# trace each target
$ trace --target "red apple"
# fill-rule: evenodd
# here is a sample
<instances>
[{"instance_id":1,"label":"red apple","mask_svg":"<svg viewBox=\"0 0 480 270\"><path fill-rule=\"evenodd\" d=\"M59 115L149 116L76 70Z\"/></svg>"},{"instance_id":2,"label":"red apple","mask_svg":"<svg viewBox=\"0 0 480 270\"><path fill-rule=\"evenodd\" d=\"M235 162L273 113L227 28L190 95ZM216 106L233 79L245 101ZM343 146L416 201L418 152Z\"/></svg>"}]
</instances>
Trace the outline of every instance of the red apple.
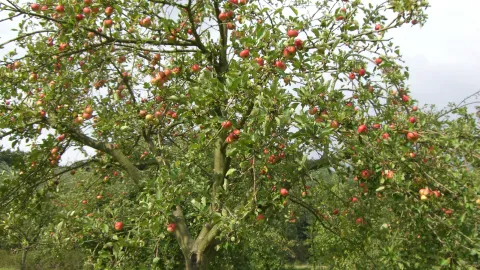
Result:
<instances>
[{"instance_id":1,"label":"red apple","mask_svg":"<svg viewBox=\"0 0 480 270\"><path fill-rule=\"evenodd\" d=\"M379 65L384 61L380 58L376 58L375 61L376 64Z\"/></svg>"},{"instance_id":2,"label":"red apple","mask_svg":"<svg viewBox=\"0 0 480 270\"><path fill-rule=\"evenodd\" d=\"M148 27L151 26L151 19L147 17L148 18L145 18L140 21L140 25L144 27Z\"/></svg>"},{"instance_id":3,"label":"red apple","mask_svg":"<svg viewBox=\"0 0 480 270\"><path fill-rule=\"evenodd\" d=\"M167 225L167 231L171 233L174 233L176 229L176 225L175 223L171 223Z\"/></svg>"},{"instance_id":4,"label":"red apple","mask_svg":"<svg viewBox=\"0 0 480 270\"><path fill-rule=\"evenodd\" d=\"M357 130L357 133L362 134L367 133L368 131L368 129L366 125L363 124L359 126Z\"/></svg>"},{"instance_id":5,"label":"red apple","mask_svg":"<svg viewBox=\"0 0 480 270\"><path fill-rule=\"evenodd\" d=\"M115 223L114 227L116 231L121 231L123 228L123 222L119 221L120 222L115 222Z\"/></svg>"},{"instance_id":6,"label":"red apple","mask_svg":"<svg viewBox=\"0 0 480 270\"><path fill-rule=\"evenodd\" d=\"M111 19L106 19L103 21L103 25L107 28L110 28L113 24L113 20Z\"/></svg>"},{"instance_id":7,"label":"red apple","mask_svg":"<svg viewBox=\"0 0 480 270\"><path fill-rule=\"evenodd\" d=\"M65 10L63 5L57 5L55 8L56 12L60 13L64 13L65 11Z\"/></svg>"},{"instance_id":8,"label":"red apple","mask_svg":"<svg viewBox=\"0 0 480 270\"><path fill-rule=\"evenodd\" d=\"M284 188L283 187L280 191L280 194L283 196L287 196L288 194L288 190Z\"/></svg>"},{"instance_id":9,"label":"red apple","mask_svg":"<svg viewBox=\"0 0 480 270\"><path fill-rule=\"evenodd\" d=\"M296 47L292 46L288 46L286 49L289 54L291 54L295 55L296 51Z\"/></svg>"},{"instance_id":10,"label":"red apple","mask_svg":"<svg viewBox=\"0 0 480 270\"><path fill-rule=\"evenodd\" d=\"M303 48L303 41L300 39L295 39L294 43L297 48L299 49Z\"/></svg>"},{"instance_id":11,"label":"red apple","mask_svg":"<svg viewBox=\"0 0 480 270\"><path fill-rule=\"evenodd\" d=\"M194 64L191 68L192 71L196 73L200 72L201 69L199 65L198 64Z\"/></svg>"},{"instance_id":12,"label":"red apple","mask_svg":"<svg viewBox=\"0 0 480 270\"><path fill-rule=\"evenodd\" d=\"M410 141L414 142L418 140L419 136L417 132L408 132L407 135L407 139Z\"/></svg>"},{"instance_id":13,"label":"red apple","mask_svg":"<svg viewBox=\"0 0 480 270\"><path fill-rule=\"evenodd\" d=\"M352 80L354 80L356 76L355 75L352 71L349 75L349 79Z\"/></svg>"},{"instance_id":14,"label":"red apple","mask_svg":"<svg viewBox=\"0 0 480 270\"><path fill-rule=\"evenodd\" d=\"M240 57L244 59L249 57L250 55L250 53L248 49L243 49L245 50L242 50L239 54Z\"/></svg>"},{"instance_id":15,"label":"red apple","mask_svg":"<svg viewBox=\"0 0 480 270\"><path fill-rule=\"evenodd\" d=\"M383 139L386 140L389 138L389 134L388 133L384 133L382 136Z\"/></svg>"},{"instance_id":16,"label":"red apple","mask_svg":"<svg viewBox=\"0 0 480 270\"><path fill-rule=\"evenodd\" d=\"M227 20L228 18L228 17L227 13L223 12L222 12L218 15L218 19L223 22Z\"/></svg>"},{"instance_id":17,"label":"red apple","mask_svg":"<svg viewBox=\"0 0 480 270\"><path fill-rule=\"evenodd\" d=\"M230 135L226 137L225 141L228 145L229 144L233 143L235 139L233 138L235 137L231 136L233 134L228 134Z\"/></svg>"},{"instance_id":18,"label":"red apple","mask_svg":"<svg viewBox=\"0 0 480 270\"><path fill-rule=\"evenodd\" d=\"M265 218L263 214L258 214L256 218L257 221L263 221L264 219Z\"/></svg>"},{"instance_id":19,"label":"red apple","mask_svg":"<svg viewBox=\"0 0 480 270\"><path fill-rule=\"evenodd\" d=\"M375 30L378 31L381 29L381 25L380 24L376 24L375 26Z\"/></svg>"},{"instance_id":20,"label":"red apple","mask_svg":"<svg viewBox=\"0 0 480 270\"><path fill-rule=\"evenodd\" d=\"M359 76L364 76L366 73L365 69L363 68L362 67L359 71Z\"/></svg>"},{"instance_id":21,"label":"red apple","mask_svg":"<svg viewBox=\"0 0 480 270\"><path fill-rule=\"evenodd\" d=\"M32 81L37 81L38 79L38 75L35 73L31 73L29 77L29 80Z\"/></svg>"},{"instance_id":22,"label":"red apple","mask_svg":"<svg viewBox=\"0 0 480 270\"><path fill-rule=\"evenodd\" d=\"M421 195L428 196L430 193L430 191L428 187L427 188L423 188L419 190L419 194Z\"/></svg>"},{"instance_id":23,"label":"red apple","mask_svg":"<svg viewBox=\"0 0 480 270\"><path fill-rule=\"evenodd\" d=\"M84 112L82 115L83 119L87 120L91 119L92 115Z\"/></svg>"},{"instance_id":24,"label":"red apple","mask_svg":"<svg viewBox=\"0 0 480 270\"><path fill-rule=\"evenodd\" d=\"M65 134L61 134L61 135L57 137L57 141L61 142L62 141L65 139Z\"/></svg>"},{"instance_id":25,"label":"red apple","mask_svg":"<svg viewBox=\"0 0 480 270\"><path fill-rule=\"evenodd\" d=\"M264 66L264 60L261 58L259 57L255 59L258 65L260 66Z\"/></svg>"},{"instance_id":26,"label":"red apple","mask_svg":"<svg viewBox=\"0 0 480 270\"><path fill-rule=\"evenodd\" d=\"M40 5L38 3L34 3L30 5L31 10L35 11L39 11L40 9Z\"/></svg>"},{"instance_id":27,"label":"red apple","mask_svg":"<svg viewBox=\"0 0 480 270\"><path fill-rule=\"evenodd\" d=\"M77 14L75 17L76 20L78 21L82 21L84 19L84 15L82 14Z\"/></svg>"},{"instance_id":28,"label":"red apple","mask_svg":"<svg viewBox=\"0 0 480 270\"><path fill-rule=\"evenodd\" d=\"M223 123L222 121L222 128L225 129L229 129L232 125L231 121L227 120L226 119Z\"/></svg>"},{"instance_id":29,"label":"red apple","mask_svg":"<svg viewBox=\"0 0 480 270\"><path fill-rule=\"evenodd\" d=\"M283 61L278 60L275 62L275 66L280 69L282 70L286 70L286 66L285 63L281 62Z\"/></svg>"},{"instance_id":30,"label":"red apple","mask_svg":"<svg viewBox=\"0 0 480 270\"><path fill-rule=\"evenodd\" d=\"M181 69L178 67L176 67L172 69L171 73L174 75L179 75L181 73ZM170 73L169 74L168 70L165 70L165 75L168 77Z\"/></svg>"},{"instance_id":31,"label":"red apple","mask_svg":"<svg viewBox=\"0 0 480 270\"><path fill-rule=\"evenodd\" d=\"M87 106L84 110L85 113L92 114L93 112L93 108L92 108L89 106Z\"/></svg>"},{"instance_id":32,"label":"red apple","mask_svg":"<svg viewBox=\"0 0 480 270\"><path fill-rule=\"evenodd\" d=\"M105 13L108 17L109 16L114 13L112 12L114 11L112 7L110 6L109 6L105 8Z\"/></svg>"},{"instance_id":33,"label":"red apple","mask_svg":"<svg viewBox=\"0 0 480 270\"><path fill-rule=\"evenodd\" d=\"M339 127L339 125L338 121L334 120L332 120L330 124L330 127L334 129L335 129Z\"/></svg>"},{"instance_id":34,"label":"red apple","mask_svg":"<svg viewBox=\"0 0 480 270\"><path fill-rule=\"evenodd\" d=\"M229 19L233 19L235 16L234 12L231 10L230 10L226 12L227 18Z\"/></svg>"},{"instance_id":35,"label":"red apple","mask_svg":"<svg viewBox=\"0 0 480 270\"><path fill-rule=\"evenodd\" d=\"M287 35L290 37L297 37L299 33L298 30L293 29L289 29L287 32Z\"/></svg>"},{"instance_id":36,"label":"red apple","mask_svg":"<svg viewBox=\"0 0 480 270\"><path fill-rule=\"evenodd\" d=\"M361 175L362 178L364 179L368 179L370 176L370 171L365 169L366 170L362 170Z\"/></svg>"}]
</instances>

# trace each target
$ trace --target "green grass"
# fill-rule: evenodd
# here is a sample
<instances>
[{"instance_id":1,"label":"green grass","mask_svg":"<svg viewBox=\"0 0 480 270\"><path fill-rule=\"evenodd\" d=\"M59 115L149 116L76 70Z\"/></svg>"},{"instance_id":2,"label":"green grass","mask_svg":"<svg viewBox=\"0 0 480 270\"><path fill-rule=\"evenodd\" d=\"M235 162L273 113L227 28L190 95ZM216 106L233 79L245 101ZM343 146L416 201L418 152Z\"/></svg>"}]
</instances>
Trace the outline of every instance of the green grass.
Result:
<instances>
[{"instance_id":1,"label":"green grass","mask_svg":"<svg viewBox=\"0 0 480 270\"><path fill-rule=\"evenodd\" d=\"M75 251L64 251L61 258L55 257L47 257L39 251L30 251L27 257L27 269L53 269L57 270L64 269L72 270L79 269L83 269L83 258L82 254ZM20 269L21 253L12 253L6 250L0 250L0 270L16 270Z\"/></svg>"},{"instance_id":2,"label":"green grass","mask_svg":"<svg viewBox=\"0 0 480 270\"><path fill-rule=\"evenodd\" d=\"M19 254L13 254L5 250L0 250L0 270L16 270L20 268L19 262L20 262L21 255Z\"/></svg>"}]
</instances>

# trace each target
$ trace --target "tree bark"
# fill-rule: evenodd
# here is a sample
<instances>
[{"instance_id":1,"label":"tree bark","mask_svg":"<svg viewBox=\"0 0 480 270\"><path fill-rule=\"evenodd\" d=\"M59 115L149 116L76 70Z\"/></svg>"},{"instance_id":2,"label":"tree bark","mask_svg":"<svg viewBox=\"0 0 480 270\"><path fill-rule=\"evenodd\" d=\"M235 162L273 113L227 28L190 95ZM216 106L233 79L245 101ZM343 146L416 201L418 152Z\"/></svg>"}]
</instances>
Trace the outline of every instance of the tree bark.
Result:
<instances>
[{"instance_id":1,"label":"tree bark","mask_svg":"<svg viewBox=\"0 0 480 270\"><path fill-rule=\"evenodd\" d=\"M25 270L27 269L26 265L26 261L28 252L28 250L26 247L25 250L24 248L22 252L21 263L21 270Z\"/></svg>"},{"instance_id":2,"label":"tree bark","mask_svg":"<svg viewBox=\"0 0 480 270\"><path fill-rule=\"evenodd\" d=\"M220 189L223 183L227 167L226 147L224 145L224 141L222 138L218 138L215 144L214 159L214 173L212 191L212 211L215 211L219 206L218 196L220 192Z\"/></svg>"},{"instance_id":3,"label":"tree bark","mask_svg":"<svg viewBox=\"0 0 480 270\"><path fill-rule=\"evenodd\" d=\"M186 257L186 270L207 270L210 262L210 259L209 252L205 252L191 251L189 257Z\"/></svg>"},{"instance_id":4,"label":"tree bark","mask_svg":"<svg viewBox=\"0 0 480 270\"><path fill-rule=\"evenodd\" d=\"M213 225L209 224L205 224L195 240L192 238L188 229L181 206L177 206L173 214L175 218L176 228L175 234L177 241L179 244L185 259L185 266L187 270L202 270L207 269L214 255L214 245L216 238L220 231L218 224Z\"/></svg>"}]
</instances>

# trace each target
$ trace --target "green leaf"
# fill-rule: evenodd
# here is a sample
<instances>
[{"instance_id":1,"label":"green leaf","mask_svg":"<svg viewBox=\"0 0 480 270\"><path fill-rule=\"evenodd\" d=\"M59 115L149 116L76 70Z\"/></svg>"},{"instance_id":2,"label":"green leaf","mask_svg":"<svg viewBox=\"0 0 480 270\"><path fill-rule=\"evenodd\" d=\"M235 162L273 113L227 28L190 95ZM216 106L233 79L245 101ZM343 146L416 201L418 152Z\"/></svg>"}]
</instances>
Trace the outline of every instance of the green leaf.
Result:
<instances>
[{"instance_id":1,"label":"green leaf","mask_svg":"<svg viewBox=\"0 0 480 270\"><path fill-rule=\"evenodd\" d=\"M235 168L232 168L228 170L226 174L226 176L228 176L234 173L236 170Z\"/></svg>"},{"instance_id":2,"label":"green leaf","mask_svg":"<svg viewBox=\"0 0 480 270\"><path fill-rule=\"evenodd\" d=\"M297 9L296 9L292 6L290 6L290 8L295 14L296 15L298 16L298 12Z\"/></svg>"},{"instance_id":3,"label":"green leaf","mask_svg":"<svg viewBox=\"0 0 480 270\"><path fill-rule=\"evenodd\" d=\"M64 222L62 221L56 225L55 230L57 233L60 232L63 226Z\"/></svg>"},{"instance_id":4,"label":"green leaf","mask_svg":"<svg viewBox=\"0 0 480 270\"><path fill-rule=\"evenodd\" d=\"M106 224L102 224L102 232L107 233L109 232L109 226Z\"/></svg>"}]
</instances>

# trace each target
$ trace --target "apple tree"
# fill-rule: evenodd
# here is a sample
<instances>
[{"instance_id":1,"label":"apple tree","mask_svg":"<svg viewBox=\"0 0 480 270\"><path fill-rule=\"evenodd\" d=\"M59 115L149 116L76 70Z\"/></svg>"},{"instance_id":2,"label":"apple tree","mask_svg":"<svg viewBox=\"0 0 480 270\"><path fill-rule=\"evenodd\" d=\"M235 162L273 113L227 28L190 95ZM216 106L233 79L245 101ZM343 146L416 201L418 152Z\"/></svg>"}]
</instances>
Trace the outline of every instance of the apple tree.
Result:
<instances>
[{"instance_id":1,"label":"apple tree","mask_svg":"<svg viewBox=\"0 0 480 270\"><path fill-rule=\"evenodd\" d=\"M20 269L27 269L27 257L29 252L44 244L44 239L53 216L55 215L55 210L52 204L50 203L52 194L43 191L34 193L29 196L16 196L14 200L9 203L7 207L0 208L0 235L2 239L2 248L7 248L16 253L21 254L19 263ZM0 171L0 183L3 187L8 186L9 179L12 172Z\"/></svg>"},{"instance_id":2,"label":"apple tree","mask_svg":"<svg viewBox=\"0 0 480 270\"><path fill-rule=\"evenodd\" d=\"M427 198L433 185L443 192L455 190L445 184L463 180L465 167L458 167L460 160L468 164L477 158L475 144L464 153L455 152L455 142L447 138L431 146L433 136L442 133L442 127L420 113L406 83L409 74L401 59L401 54L387 34L391 29L425 23L428 1L392 0L377 4L358 1L248 0L144 0L132 2L119 0L43 1L28 4L8 0L1 5L2 21L16 21L17 38L2 41L1 46L15 44L18 48L4 54L0 67L1 137L12 142L12 147L29 147L29 155L11 187L3 189L1 204L5 205L20 192L34 192L62 173L88 166L96 168L98 190L110 185L128 188L127 196L112 207L97 204L93 210L104 216L95 222L82 215L70 223L71 229L89 232L81 241L92 254L98 268L121 268L131 263L134 251L145 244L144 235L157 239L175 238L187 269L206 269L221 249L240 241L244 229L264 218L279 218L293 203L317 213L306 198L318 196L308 183L312 171L328 168L342 179L358 179L387 196L400 195L406 204L422 203L417 195L420 185ZM86 160L58 171L59 161L71 152L93 150ZM153 264L164 262L153 250L144 250L144 261ZM447 162L439 163L430 153L451 153ZM352 226L368 223L367 217L355 216ZM323 229L338 237L336 231L327 223ZM99 241L99 232L105 245L89 245L94 241ZM405 162L412 155L418 156L415 162ZM469 136L479 130L471 128Z\"/></svg>"}]
</instances>

